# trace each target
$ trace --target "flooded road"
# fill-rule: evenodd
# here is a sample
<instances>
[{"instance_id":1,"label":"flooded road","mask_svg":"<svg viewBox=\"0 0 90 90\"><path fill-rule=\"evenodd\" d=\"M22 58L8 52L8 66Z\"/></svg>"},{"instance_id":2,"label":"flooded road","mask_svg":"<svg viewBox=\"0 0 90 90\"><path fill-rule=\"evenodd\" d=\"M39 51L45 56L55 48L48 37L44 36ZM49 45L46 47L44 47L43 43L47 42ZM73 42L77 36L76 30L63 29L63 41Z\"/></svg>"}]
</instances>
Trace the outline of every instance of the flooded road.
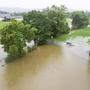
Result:
<instances>
[{"instance_id":1,"label":"flooded road","mask_svg":"<svg viewBox=\"0 0 90 90\"><path fill-rule=\"evenodd\" d=\"M57 45L44 45L39 47L35 50L32 52L28 54L23 58L19 60L17 60L4 66L5 67L0 67L0 90L90 90L90 60L88 55L88 51L90 47L83 39L76 39L70 41L76 46L71 46L71 47L65 44L57 43ZM0 56L2 56L1 54L0 52Z\"/></svg>"}]
</instances>

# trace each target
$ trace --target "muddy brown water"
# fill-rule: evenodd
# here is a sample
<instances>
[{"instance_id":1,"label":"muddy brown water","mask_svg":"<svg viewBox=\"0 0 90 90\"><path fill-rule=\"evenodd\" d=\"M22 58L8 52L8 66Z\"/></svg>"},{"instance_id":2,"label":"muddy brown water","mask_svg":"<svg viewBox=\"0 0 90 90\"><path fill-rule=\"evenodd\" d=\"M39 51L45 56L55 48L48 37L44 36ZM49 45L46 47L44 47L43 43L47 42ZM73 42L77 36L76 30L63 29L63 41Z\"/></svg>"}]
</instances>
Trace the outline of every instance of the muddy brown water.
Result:
<instances>
[{"instance_id":1,"label":"muddy brown water","mask_svg":"<svg viewBox=\"0 0 90 90\"><path fill-rule=\"evenodd\" d=\"M16 61L5 65L4 67L0 67L0 90L90 90L90 60L88 55L89 45L86 44L84 40L80 39L76 39L72 41L75 45L76 46L71 46L71 47L65 44L62 44L58 43L58 45L44 45L37 48L37 49L30 53L20 60L16 60ZM0 56L4 56L3 55L2 52L0 52ZM1 62L0 64L2 64ZM3 57L0 57L1 58Z\"/></svg>"}]
</instances>

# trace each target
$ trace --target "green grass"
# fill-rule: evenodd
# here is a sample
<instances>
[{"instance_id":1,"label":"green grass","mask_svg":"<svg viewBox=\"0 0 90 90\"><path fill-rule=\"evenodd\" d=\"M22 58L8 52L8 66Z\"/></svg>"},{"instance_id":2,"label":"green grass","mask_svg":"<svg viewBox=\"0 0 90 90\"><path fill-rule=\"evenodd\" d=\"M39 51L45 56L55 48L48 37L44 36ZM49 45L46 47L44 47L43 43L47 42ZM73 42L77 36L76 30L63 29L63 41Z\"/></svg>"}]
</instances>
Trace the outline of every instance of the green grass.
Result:
<instances>
[{"instance_id":1,"label":"green grass","mask_svg":"<svg viewBox=\"0 0 90 90\"><path fill-rule=\"evenodd\" d=\"M90 28L84 28L86 29L81 29L77 30L70 35L73 37L81 36L84 37L90 37Z\"/></svg>"},{"instance_id":2,"label":"green grass","mask_svg":"<svg viewBox=\"0 0 90 90\"><path fill-rule=\"evenodd\" d=\"M10 23L11 22L6 22L0 21L0 29L1 29Z\"/></svg>"},{"instance_id":3,"label":"green grass","mask_svg":"<svg viewBox=\"0 0 90 90\"><path fill-rule=\"evenodd\" d=\"M54 40L61 41L65 41L70 38L81 37L79 36L86 37L90 37L90 28L84 28L86 29L81 29L75 30L70 34L66 34L59 37ZM89 41L90 43L90 40Z\"/></svg>"},{"instance_id":4,"label":"green grass","mask_svg":"<svg viewBox=\"0 0 90 90\"><path fill-rule=\"evenodd\" d=\"M54 40L59 41L67 41L65 40L69 39L69 35L67 34L65 34L59 37L54 39Z\"/></svg>"}]
</instances>

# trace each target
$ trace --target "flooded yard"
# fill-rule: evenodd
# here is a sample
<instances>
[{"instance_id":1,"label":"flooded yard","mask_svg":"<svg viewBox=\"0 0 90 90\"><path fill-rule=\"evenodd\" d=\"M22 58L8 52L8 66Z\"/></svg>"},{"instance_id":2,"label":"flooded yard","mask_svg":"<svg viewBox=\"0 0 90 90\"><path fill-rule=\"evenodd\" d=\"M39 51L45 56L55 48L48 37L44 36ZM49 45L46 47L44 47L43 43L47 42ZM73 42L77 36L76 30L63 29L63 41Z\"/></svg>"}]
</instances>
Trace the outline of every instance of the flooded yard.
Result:
<instances>
[{"instance_id":1,"label":"flooded yard","mask_svg":"<svg viewBox=\"0 0 90 90\"><path fill-rule=\"evenodd\" d=\"M82 38L77 38L73 40L69 40L75 45L73 46L69 46L64 43L60 44L62 43L57 42L56 45L47 45L39 46L37 49L30 53L25 56L19 60L17 60L11 63L5 65L4 67L0 66L0 90L90 90L90 59L88 53L89 49L90 51L90 47L86 42L86 38L85 40ZM0 51L0 60L3 60L3 57L5 57L2 48ZM1 62L0 62L1 65L3 63Z\"/></svg>"}]
</instances>

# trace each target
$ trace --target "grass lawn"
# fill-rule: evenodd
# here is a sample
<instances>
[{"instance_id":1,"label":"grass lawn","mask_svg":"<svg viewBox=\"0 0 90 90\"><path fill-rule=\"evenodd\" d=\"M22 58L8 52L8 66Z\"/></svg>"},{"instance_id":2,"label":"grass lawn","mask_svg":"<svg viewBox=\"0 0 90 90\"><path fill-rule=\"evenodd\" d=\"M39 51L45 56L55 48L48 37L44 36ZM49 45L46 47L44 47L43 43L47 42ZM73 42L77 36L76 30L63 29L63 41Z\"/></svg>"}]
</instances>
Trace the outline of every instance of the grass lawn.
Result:
<instances>
[{"instance_id":1,"label":"grass lawn","mask_svg":"<svg viewBox=\"0 0 90 90\"><path fill-rule=\"evenodd\" d=\"M66 34L59 37L54 40L61 41L65 41L70 38L74 38L79 36L86 37L90 37L90 27L88 28L75 30L70 34ZM89 41L90 41L90 40L89 39Z\"/></svg>"},{"instance_id":2,"label":"grass lawn","mask_svg":"<svg viewBox=\"0 0 90 90\"><path fill-rule=\"evenodd\" d=\"M6 22L0 21L0 29L1 29L5 26L9 24L11 22Z\"/></svg>"},{"instance_id":3,"label":"grass lawn","mask_svg":"<svg viewBox=\"0 0 90 90\"><path fill-rule=\"evenodd\" d=\"M84 29L76 30L75 32L71 34L71 36L76 37L77 36L90 37L90 28L86 28Z\"/></svg>"}]
</instances>

